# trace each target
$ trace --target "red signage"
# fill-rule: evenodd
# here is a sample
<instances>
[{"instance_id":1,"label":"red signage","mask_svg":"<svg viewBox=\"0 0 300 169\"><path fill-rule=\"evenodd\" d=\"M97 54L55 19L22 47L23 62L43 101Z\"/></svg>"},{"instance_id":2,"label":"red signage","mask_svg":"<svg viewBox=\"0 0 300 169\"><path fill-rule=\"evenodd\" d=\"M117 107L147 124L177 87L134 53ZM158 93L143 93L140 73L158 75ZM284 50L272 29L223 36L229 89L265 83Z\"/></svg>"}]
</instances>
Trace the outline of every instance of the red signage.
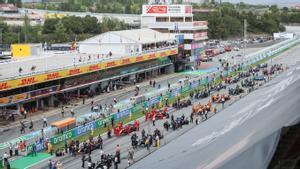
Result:
<instances>
[{"instance_id":1,"label":"red signage","mask_svg":"<svg viewBox=\"0 0 300 169\"><path fill-rule=\"evenodd\" d=\"M45 80L51 80L56 79L61 77L59 73L60 72L55 72L53 73L47 74L47 76Z\"/></svg>"},{"instance_id":2,"label":"red signage","mask_svg":"<svg viewBox=\"0 0 300 169\"><path fill-rule=\"evenodd\" d=\"M148 57L148 59L155 59L156 58L155 54L149 54Z\"/></svg>"},{"instance_id":3,"label":"red signage","mask_svg":"<svg viewBox=\"0 0 300 169\"><path fill-rule=\"evenodd\" d=\"M169 11L167 11L167 6L165 5L151 5L153 6L148 6L147 8L147 12L145 13L152 14L156 14L154 13L161 14L165 14Z\"/></svg>"},{"instance_id":4,"label":"red signage","mask_svg":"<svg viewBox=\"0 0 300 169\"><path fill-rule=\"evenodd\" d=\"M30 78L26 78L22 79L19 85L20 86L34 84L36 82L37 82L35 78L36 77L28 77Z\"/></svg>"},{"instance_id":5,"label":"red signage","mask_svg":"<svg viewBox=\"0 0 300 169\"><path fill-rule=\"evenodd\" d=\"M167 55L166 52L161 52L160 55L160 57L163 57Z\"/></svg>"},{"instance_id":6,"label":"red signage","mask_svg":"<svg viewBox=\"0 0 300 169\"><path fill-rule=\"evenodd\" d=\"M128 64L132 63L131 62L129 58L125 58L127 59L122 59L122 63L123 65Z\"/></svg>"},{"instance_id":7,"label":"red signage","mask_svg":"<svg viewBox=\"0 0 300 169\"><path fill-rule=\"evenodd\" d=\"M112 62L107 62L106 67L109 68L107 67L112 67L116 66L116 62L114 61L110 61Z\"/></svg>"},{"instance_id":8,"label":"red signage","mask_svg":"<svg viewBox=\"0 0 300 169\"><path fill-rule=\"evenodd\" d=\"M192 6L186 6L185 9L185 13L192 13Z\"/></svg>"},{"instance_id":9,"label":"red signage","mask_svg":"<svg viewBox=\"0 0 300 169\"><path fill-rule=\"evenodd\" d=\"M69 75L73 75L80 74L81 73L80 68L75 68L77 69L73 69L69 70L68 76Z\"/></svg>"},{"instance_id":10,"label":"red signage","mask_svg":"<svg viewBox=\"0 0 300 169\"><path fill-rule=\"evenodd\" d=\"M136 58L136 62L139 62L144 61L144 57L143 56L139 56L137 57Z\"/></svg>"},{"instance_id":11,"label":"red signage","mask_svg":"<svg viewBox=\"0 0 300 169\"><path fill-rule=\"evenodd\" d=\"M194 33L193 35L193 39L194 38L206 37L207 36L207 32L202 32L198 33Z\"/></svg>"},{"instance_id":12,"label":"red signage","mask_svg":"<svg viewBox=\"0 0 300 169\"><path fill-rule=\"evenodd\" d=\"M193 24L193 26L207 26L208 24L208 22L206 21L194 21Z\"/></svg>"},{"instance_id":13,"label":"red signage","mask_svg":"<svg viewBox=\"0 0 300 169\"><path fill-rule=\"evenodd\" d=\"M172 50L171 49L170 54L177 54L177 50Z\"/></svg>"},{"instance_id":14,"label":"red signage","mask_svg":"<svg viewBox=\"0 0 300 169\"><path fill-rule=\"evenodd\" d=\"M11 87L9 86L8 86L7 82L2 82L4 83L0 83L0 90L6 89Z\"/></svg>"},{"instance_id":15,"label":"red signage","mask_svg":"<svg viewBox=\"0 0 300 169\"><path fill-rule=\"evenodd\" d=\"M25 94L19 94L15 95L12 97L12 101L11 102L13 103L21 101L26 100L29 98L29 94L27 93L23 93Z\"/></svg>"},{"instance_id":16,"label":"red signage","mask_svg":"<svg viewBox=\"0 0 300 169\"><path fill-rule=\"evenodd\" d=\"M97 65L90 65L88 69L90 71L92 71L99 70L99 66Z\"/></svg>"}]
</instances>

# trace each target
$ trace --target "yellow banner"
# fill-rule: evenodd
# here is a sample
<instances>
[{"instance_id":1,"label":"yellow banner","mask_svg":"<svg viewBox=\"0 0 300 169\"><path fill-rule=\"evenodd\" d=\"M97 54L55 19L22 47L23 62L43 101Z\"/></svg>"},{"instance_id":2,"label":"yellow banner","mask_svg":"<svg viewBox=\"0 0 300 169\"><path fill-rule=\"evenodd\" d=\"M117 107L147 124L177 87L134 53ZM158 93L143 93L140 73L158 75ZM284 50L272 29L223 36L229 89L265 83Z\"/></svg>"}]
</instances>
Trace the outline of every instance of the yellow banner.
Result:
<instances>
[{"instance_id":1,"label":"yellow banner","mask_svg":"<svg viewBox=\"0 0 300 169\"><path fill-rule=\"evenodd\" d=\"M14 79L15 80L1 81L0 84L0 91L8 90L12 89L31 85L35 84L59 79L78 75L97 71L116 67L145 61L155 59L162 57L165 57L176 54L178 53L178 49L173 49L169 50L165 50L165 51L142 55L134 57L125 57L121 59L109 61L102 62L97 64L88 65L76 68L72 68L58 71L54 71L49 73L30 76L22 78Z\"/></svg>"}]
</instances>

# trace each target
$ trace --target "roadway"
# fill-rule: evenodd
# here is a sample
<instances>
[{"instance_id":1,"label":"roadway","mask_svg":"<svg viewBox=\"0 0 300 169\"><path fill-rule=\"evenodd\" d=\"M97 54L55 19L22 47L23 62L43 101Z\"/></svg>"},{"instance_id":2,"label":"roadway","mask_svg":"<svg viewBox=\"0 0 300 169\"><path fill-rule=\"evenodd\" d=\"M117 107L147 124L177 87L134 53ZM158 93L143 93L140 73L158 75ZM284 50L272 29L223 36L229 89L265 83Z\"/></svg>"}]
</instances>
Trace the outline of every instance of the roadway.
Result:
<instances>
[{"instance_id":1,"label":"roadway","mask_svg":"<svg viewBox=\"0 0 300 169\"><path fill-rule=\"evenodd\" d=\"M97 104L105 105L105 104L109 105L113 102L113 98L117 98L120 100L124 100L129 98L134 95L134 86L129 87L122 90L114 91L108 93L102 94L98 96L95 96L93 100ZM42 126L42 120L43 116L47 117L48 123L51 123L62 119L60 115L60 109L56 109L51 112L45 112L44 114L40 114L27 119L28 120L32 119L34 123L35 130L40 130ZM10 128L5 130L5 127L0 128L3 132L1 138L1 142L9 141L14 138L20 137L21 135L19 131L19 123L17 122L8 127ZM69 106L68 104L68 109L66 110L65 117L69 117L72 116L68 113L71 108L73 108L77 117L91 111L90 110L90 104L91 99L88 99L86 105L82 105L81 100L77 103L73 103L74 106ZM171 74L155 79L161 86L165 86L169 83L177 83L178 79L182 78L187 75L177 74ZM240 52L235 52L225 53L218 56L214 58L214 62L208 63L213 65L211 66L218 66L219 64L217 60L227 55L235 55L242 51L238 51ZM149 86L149 82L147 81L140 84L142 92L150 92L155 89ZM261 48L250 48L245 50L248 55L249 54L256 51ZM194 74L189 76L195 76Z\"/></svg>"},{"instance_id":2,"label":"roadway","mask_svg":"<svg viewBox=\"0 0 300 169\"><path fill-rule=\"evenodd\" d=\"M110 140L104 140L104 152L106 153L113 154L116 145L119 144L121 145L121 154L122 158L125 158L127 154L127 148L130 147L130 139L128 136L117 138L119 139L114 138ZM273 63L280 63L283 61L290 66L295 63L292 61L300 61L300 57L296 54L300 52L300 45L291 49L275 57L279 59L273 59ZM168 132L164 131L165 138L162 141L162 145L166 144L172 140L177 140L178 136L182 135L195 126L194 124L192 125L184 126L183 129L174 132L170 131ZM80 168L81 164L80 157L71 157L65 156L67 157L60 158L63 164L64 168ZM153 131L157 127L162 129L162 123L165 121L157 121L155 128L146 123L142 123L141 126L143 128L147 131ZM174 113L175 118L184 114L188 118L191 111L191 107L188 107L175 112ZM150 154L147 150L142 149L142 150L135 152L135 160L138 160ZM93 161L99 160L100 153L99 150L92 153L92 157ZM38 165L31 168L46 168L46 164L40 164ZM121 164L120 168L125 168L127 164L125 159ZM201 99L200 102L202 103L206 103L208 99ZM237 99L232 99L231 102L226 103L229 105L233 103ZM199 126L206 125L204 124L209 123L210 120L200 124ZM221 112L216 115L224 116L222 114L224 112ZM153 155L148 156L155 156L156 151ZM156 148L151 148L154 150Z\"/></svg>"},{"instance_id":3,"label":"roadway","mask_svg":"<svg viewBox=\"0 0 300 169\"><path fill-rule=\"evenodd\" d=\"M239 168L247 169L260 168L267 168L269 161L272 157L282 127L290 125L300 120L299 107L300 95L296 94L298 92L300 81L300 57L298 54L300 51L300 45L279 56L278 60L273 60L273 63L280 64L283 60L291 69L275 78L262 87L240 100L216 115L205 123L196 127L177 138L167 145L131 166L130 169L140 169L144 168L151 169L177 169L184 168L188 169L197 168L205 169L218 168L222 169ZM297 66L293 66L297 62Z\"/></svg>"}]
</instances>

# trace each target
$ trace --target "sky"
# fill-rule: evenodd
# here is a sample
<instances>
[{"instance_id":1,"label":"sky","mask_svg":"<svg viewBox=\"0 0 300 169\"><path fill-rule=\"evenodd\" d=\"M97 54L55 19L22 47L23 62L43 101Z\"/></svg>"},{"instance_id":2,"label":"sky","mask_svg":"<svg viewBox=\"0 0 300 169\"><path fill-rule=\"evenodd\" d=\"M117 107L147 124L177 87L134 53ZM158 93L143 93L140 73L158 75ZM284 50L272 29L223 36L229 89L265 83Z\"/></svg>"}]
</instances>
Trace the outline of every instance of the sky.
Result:
<instances>
[{"instance_id":1,"label":"sky","mask_svg":"<svg viewBox=\"0 0 300 169\"><path fill-rule=\"evenodd\" d=\"M271 5L276 4L281 6L284 5L292 6L297 4L300 5L300 0L221 0L224 2L230 2L235 3L242 2L250 4L264 4Z\"/></svg>"}]
</instances>

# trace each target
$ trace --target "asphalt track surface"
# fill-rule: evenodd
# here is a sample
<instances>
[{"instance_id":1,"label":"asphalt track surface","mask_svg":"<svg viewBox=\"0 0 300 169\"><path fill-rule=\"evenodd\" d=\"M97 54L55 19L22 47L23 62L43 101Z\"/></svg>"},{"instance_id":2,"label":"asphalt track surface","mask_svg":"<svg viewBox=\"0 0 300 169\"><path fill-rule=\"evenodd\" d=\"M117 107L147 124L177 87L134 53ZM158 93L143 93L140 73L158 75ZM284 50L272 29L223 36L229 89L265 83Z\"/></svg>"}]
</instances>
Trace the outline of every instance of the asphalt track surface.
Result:
<instances>
[{"instance_id":1,"label":"asphalt track surface","mask_svg":"<svg viewBox=\"0 0 300 169\"><path fill-rule=\"evenodd\" d=\"M126 88L120 90L110 92L112 93L107 93L95 96L94 100L95 104L101 104L102 106L106 104L109 105L113 102L113 98L118 98L118 100L122 100L127 99L134 96L134 86ZM25 120L29 121L31 119L34 123L34 130L38 130L42 129L43 123L43 116L46 116L49 124L63 119L62 118L60 113L60 109L52 111L51 113L47 112L34 116L30 117ZM20 131L20 125L17 121L17 123L11 125L8 130L0 127L1 134L0 138L1 142L5 142L10 140L21 136ZM79 101L78 105L74 106L68 105L69 108L67 108L65 114L65 118L71 117L69 110L73 107L76 116L82 115L90 111L90 103L91 99L87 99L85 105L82 105L81 101ZM172 84L173 83L177 83L179 79L183 78L187 75L179 74L171 74L155 79L158 83L156 85L161 84L162 87L167 85L168 82ZM209 63L213 66L218 66L219 64L217 60L222 57L228 57L234 56L241 53L242 51L225 53L213 59L216 61ZM141 84L141 92L150 92L156 89L151 87L147 84L150 82L144 82ZM262 48L250 48L246 50L247 55L248 54L252 53ZM28 132L28 128L26 132Z\"/></svg>"},{"instance_id":2,"label":"asphalt track surface","mask_svg":"<svg viewBox=\"0 0 300 169\"><path fill-rule=\"evenodd\" d=\"M273 151L276 146L276 134L282 127L290 125L300 120L299 106L300 98L299 92L300 84L300 62L297 66L292 67L289 71L282 74L259 89L250 94L246 97L238 101L204 123L194 128L183 135L147 157L133 165L130 169L183 169L195 168L203 169L222 168L226 169L233 168L267 168L268 162L272 156ZM250 154L248 150L252 151ZM254 151L260 151L259 153Z\"/></svg>"},{"instance_id":3,"label":"asphalt track surface","mask_svg":"<svg viewBox=\"0 0 300 169\"><path fill-rule=\"evenodd\" d=\"M213 156L206 155L208 152L202 153L195 150L204 150L209 148L214 149L214 145L210 145L210 143L214 143L214 140L219 140L227 135L227 132L239 127L236 126L244 125L244 123L237 123L232 129L223 127L227 125L231 126L232 125L230 117L242 118L239 120L248 120L248 118L252 119L257 116L252 117L251 113L247 113L248 116L242 113L237 113L236 117L232 114L239 111L243 108L246 108L249 101L242 101L244 100L252 95L257 95L256 92L235 103L239 107L234 109L230 107L219 113L215 116L196 127L194 124L186 126L179 130L174 132L172 131L168 132L164 131L165 138L161 140L163 147L157 151L153 151L157 148L152 148L153 153L149 154L148 150L142 149L136 152L134 156L135 160L139 160L143 157L148 156L132 166L132 168L143 168L147 169L160 167L165 169L178 167L183 168L185 167L190 168L197 168L198 164L193 165L193 163L189 164L180 165L180 161L184 161L184 156L189 154L190 153L195 153L191 156L204 156L202 159L196 159L190 158L198 162L203 160L205 156L210 157L210 160L215 159ZM104 153L113 154L117 144L121 144L121 158L125 159L127 155L127 150L130 146L130 137L124 136L125 137L115 138L109 140L105 139L104 144ZM273 58L273 63L283 63L291 66L295 61L300 60L300 57L296 54L300 52L300 46L297 46L281 54L274 59ZM63 164L64 168L81 168L81 156L73 157L65 156L67 157L59 158ZM155 128L150 123L142 123L140 128L145 128L146 132L152 131L157 127L162 129L162 123L165 121L157 121ZM174 112L175 117L181 116L184 113L187 118L191 111L191 107L190 107ZM94 162L100 159L100 154L99 150L95 150L92 154L92 160ZM31 168L47 168L46 162L45 162ZM123 160L119 168L123 168L127 167L127 160ZM216 147L215 150L225 150L226 147L220 146L222 147ZM262 101L262 105L266 103L262 100L258 100L255 97L256 104ZM200 100L201 103L206 103L208 99ZM263 98L266 95L258 95ZM215 135L210 135L213 131ZM171 166L167 166L171 164L169 163L175 164ZM227 140L228 147L230 142ZM169 161L168 158L174 159ZM58 158L54 158L54 160L58 160ZM158 158L161 157L169 157L165 158ZM195 145L191 147L192 143ZM139 137L140 133L138 133Z\"/></svg>"}]
</instances>

